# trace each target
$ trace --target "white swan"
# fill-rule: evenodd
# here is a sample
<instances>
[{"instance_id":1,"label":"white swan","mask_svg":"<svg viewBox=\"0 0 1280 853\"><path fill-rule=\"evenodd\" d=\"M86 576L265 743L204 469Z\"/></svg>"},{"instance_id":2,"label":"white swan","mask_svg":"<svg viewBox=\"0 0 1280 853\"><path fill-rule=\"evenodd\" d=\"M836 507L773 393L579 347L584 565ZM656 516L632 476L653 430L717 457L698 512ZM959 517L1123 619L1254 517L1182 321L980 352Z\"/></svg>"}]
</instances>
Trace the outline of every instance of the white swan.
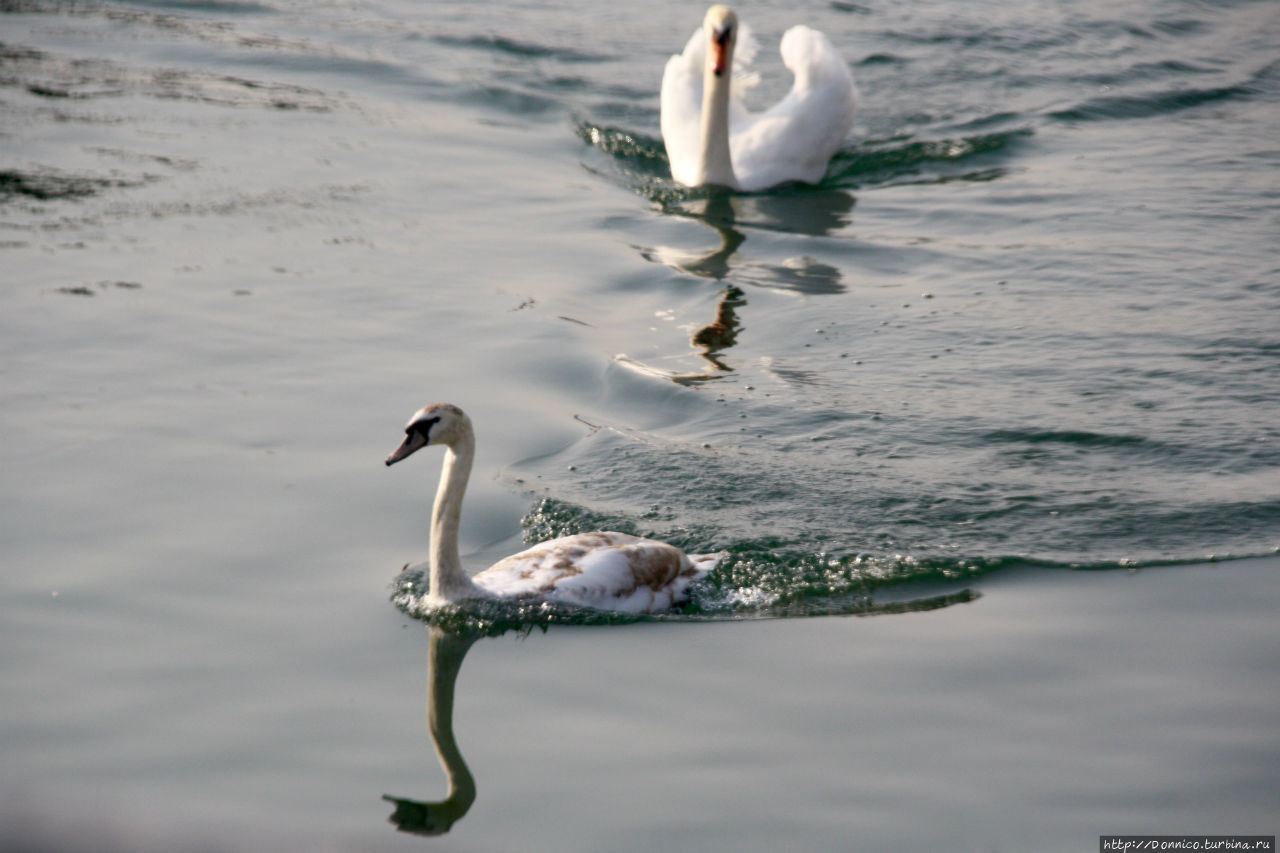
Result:
<instances>
[{"instance_id":1,"label":"white swan","mask_svg":"<svg viewBox=\"0 0 1280 853\"><path fill-rule=\"evenodd\" d=\"M388 467L428 445L444 445L445 459L432 515L429 567L430 601L438 603L480 598L538 598L600 609L635 613L658 612L684 600L690 583L714 568L721 555L688 555L668 544L616 532L583 533L548 541L506 558L472 578L463 570L457 546L461 504L474 458L475 436L469 417L454 405L436 402L416 412L405 427L406 439L385 460Z\"/></svg>"},{"instance_id":2,"label":"white swan","mask_svg":"<svg viewBox=\"0 0 1280 853\"><path fill-rule=\"evenodd\" d=\"M787 181L820 182L831 158L851 128L856 106L856 91L850 70L823 33L802 25L792 27L782 37L780 49L784 64L796 77L791 91L777 104L761 114L749 114L730 90L735 48L742 34L734 11L720 4L709 8L702 28L694 33L681 54L672 56L666 65L661 90L661 129L674 180L689 186L714 184L752 193ZM748 37L743 37L743 60L748 61L755 50Z\"/></svg>"}]
</instances>

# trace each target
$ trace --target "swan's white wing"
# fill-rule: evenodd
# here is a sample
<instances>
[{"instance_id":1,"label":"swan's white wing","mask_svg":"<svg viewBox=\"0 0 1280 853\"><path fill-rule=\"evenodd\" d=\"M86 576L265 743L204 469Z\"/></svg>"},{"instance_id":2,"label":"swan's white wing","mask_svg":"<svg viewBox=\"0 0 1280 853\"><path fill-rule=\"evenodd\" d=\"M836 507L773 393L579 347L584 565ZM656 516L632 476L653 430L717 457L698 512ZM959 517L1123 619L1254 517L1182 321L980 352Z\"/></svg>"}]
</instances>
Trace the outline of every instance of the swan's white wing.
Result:
<instances>
[{"instance_id":1,"label":"swan's white wing","mask_svg":"<svg viewBox=\"0 0 1280 853\"><path fill-rule=\"evenodd\" d=\"M852 126L856 104L856 91L849 68L824 34L803 25L792 27L783 35L781 53L785 66L796 76L793 88L783 100L766 112L735 123L731 120L730 146L735 174L743 191L756 191L787 181L820 182L830 158L840 146Z\"/></svg>"},{"instance_id":2,"label":"swan's white wing","mask_svg":"<svg viewBox=\"0 0 1280 853\"><path fill-rule=\"evenodd\" d=\"M474 578L476 584L502 597L537 597L601 609L628 612L654 612L667 609L684 598L688 585L716 565L719 554L691 559L674 546L621 533L586 533L545 542L500 561Z\"/></svg>"},{"instance_id":3,"label":"swan's white wing","mask_svg":"<svg viewBox=\"0 0 1280 853\"><path fill-rule=\"evenodd\" d=\"M663 78L660 97L660 126L673 177L681 183L690 184L696 182L699 151L703 77L706 54L703 30L699 28L695 31L681 54L673 55L667 62Z\"/></svg>"}]
</instances>

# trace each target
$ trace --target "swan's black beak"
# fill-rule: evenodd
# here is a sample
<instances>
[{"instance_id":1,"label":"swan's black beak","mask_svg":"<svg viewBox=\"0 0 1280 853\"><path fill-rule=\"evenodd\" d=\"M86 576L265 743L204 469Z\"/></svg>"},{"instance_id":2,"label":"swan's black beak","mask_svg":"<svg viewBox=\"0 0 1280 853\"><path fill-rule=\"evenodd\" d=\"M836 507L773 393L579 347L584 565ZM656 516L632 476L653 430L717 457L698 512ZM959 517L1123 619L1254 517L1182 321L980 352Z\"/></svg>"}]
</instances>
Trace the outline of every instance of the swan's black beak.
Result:
<instances>
[{"instance_id":1,"label":"swan's black beak","mask_svg":"<svg viewBox=\"0 0 1280 853\"><path fill-rule=\"evenodd\" d=\"M426 440L418 430L410 430L404 440L395 451L386 457L385 465L389 466L402 460L426 445Z\"/></svg>"}]
</instances>

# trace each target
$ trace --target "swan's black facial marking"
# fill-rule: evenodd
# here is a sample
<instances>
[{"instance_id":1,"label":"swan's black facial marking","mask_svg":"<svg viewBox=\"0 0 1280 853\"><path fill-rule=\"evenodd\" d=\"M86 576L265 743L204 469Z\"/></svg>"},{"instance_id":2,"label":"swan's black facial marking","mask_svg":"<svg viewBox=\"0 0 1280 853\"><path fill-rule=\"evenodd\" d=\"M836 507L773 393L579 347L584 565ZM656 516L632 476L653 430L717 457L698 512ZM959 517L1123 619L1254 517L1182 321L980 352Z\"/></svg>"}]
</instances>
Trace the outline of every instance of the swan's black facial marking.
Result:
<instances>
[{"instance_id":1,"label":"swan's black facial marking","mask_svg":"<svg viewBox=\"0 0 1280 853\"><path fill-rule=\"evenodd\" d=\"M407 426L405 431L407 436L416 433L420 436L424 444L429 444L430 440L430 432L433 426L441 421L441 416L436 416L416 421Z\"/></svg>"},{"instance_id":2,"label":"swan's black facial marking","mask_svg":"<svg viewBox=\"0 0 1280 853\"><path fill-rule=\"evenodd\" d=\"M405 427L405 437L401 444L385 459L385 463L388 467L406 458L430 443L431 428L442 420L441 415L414 420Z\"/></svg>"}]
</instances>

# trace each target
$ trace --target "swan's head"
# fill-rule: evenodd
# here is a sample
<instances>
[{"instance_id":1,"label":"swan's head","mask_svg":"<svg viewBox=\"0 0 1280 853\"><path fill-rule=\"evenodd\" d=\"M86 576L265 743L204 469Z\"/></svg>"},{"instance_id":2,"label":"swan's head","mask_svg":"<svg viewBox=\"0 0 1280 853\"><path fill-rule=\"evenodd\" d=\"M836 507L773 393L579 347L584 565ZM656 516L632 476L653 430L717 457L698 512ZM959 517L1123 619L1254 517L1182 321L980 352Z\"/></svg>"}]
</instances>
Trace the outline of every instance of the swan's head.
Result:
<instances>
[{"instance_id":1,"label":"swan's head","mask_svg":"<svg viewBox=\"0 0 1280 853\"><path fill-rule=\"evenodd\" d=\"M709 51L708 56L710 66L714 74L718 77L722 76L731 69L734 46L736 42L738 27L738 20L732 9L724 5L714 5L708 11L704 19L703 30L708 40Z\"/></svg>"},{"instance_id":2,"label":"swan's head","mask_svg":"<svg viewBox=\"0 0 1280 853\"><path fill-rule=\"evenodd\" d=\"M386 457L385 464L389 466L409 456L418 450L429 445L440 445L453 446L461 437L472 434L472 426L466 414L456 406L446 403L435 403L422 408L412 416L405 428L405 438L398 448Z\"/></svg>"}]
</instances>

